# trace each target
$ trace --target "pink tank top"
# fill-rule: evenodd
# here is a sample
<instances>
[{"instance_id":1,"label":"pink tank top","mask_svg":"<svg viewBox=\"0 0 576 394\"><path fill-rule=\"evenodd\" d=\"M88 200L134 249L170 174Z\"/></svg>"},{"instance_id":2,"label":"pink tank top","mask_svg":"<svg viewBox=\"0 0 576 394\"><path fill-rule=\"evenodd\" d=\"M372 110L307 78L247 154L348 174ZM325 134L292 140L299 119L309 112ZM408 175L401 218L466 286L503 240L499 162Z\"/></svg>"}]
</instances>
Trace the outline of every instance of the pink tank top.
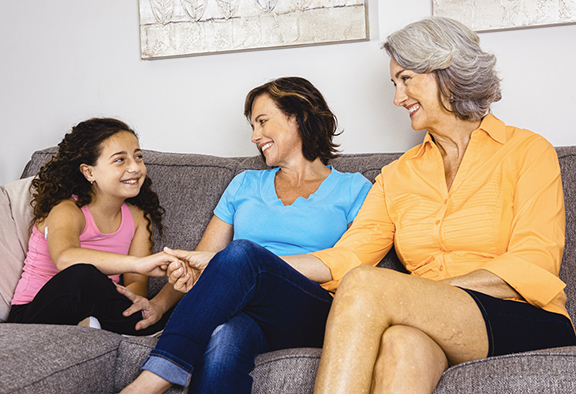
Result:
<instances>
[{"instance_id":1,"label":"pink tank top","mask_svg":"<svg viewBox=\"0 0 576 394\"><path fill-rule=\"evenodd\" d=\"M50 257L46 238L34 225L29 242L29 249L24 264L23 272L12 300L12 305L19 305L26 304L32 301L40 289L59 271ZM86 225L79 238L81 247L114 253L127 255L135 232L134 222L128 206L124 203L121 208L122 217L120 226L116 232L108 234L104 234L99 231L87 206L81 208L86 220ZM118 284L120 275L113 275L109 278Z\"/></svg>"}]
</instances>

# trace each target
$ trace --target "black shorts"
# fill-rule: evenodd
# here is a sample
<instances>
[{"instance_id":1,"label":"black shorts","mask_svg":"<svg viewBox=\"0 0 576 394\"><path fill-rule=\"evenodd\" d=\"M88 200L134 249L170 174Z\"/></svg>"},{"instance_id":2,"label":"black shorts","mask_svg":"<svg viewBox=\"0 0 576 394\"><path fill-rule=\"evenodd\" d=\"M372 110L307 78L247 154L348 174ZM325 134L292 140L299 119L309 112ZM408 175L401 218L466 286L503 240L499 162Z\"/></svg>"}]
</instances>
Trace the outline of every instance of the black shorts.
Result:
<instances>
[{"instance_id":1,"label":"black shorts","mask_svg":"<svg viewBox=\"0 0 576 394\"><path fill-rule=\"evenodd\" d=\"M489 346L488 357L548 348L576 345L576 335L571 321L563 315L547 311L523 302L500 299L481 293L463 288L476 302L484 318L488 335Z\"/></svg>"}]
</instances>

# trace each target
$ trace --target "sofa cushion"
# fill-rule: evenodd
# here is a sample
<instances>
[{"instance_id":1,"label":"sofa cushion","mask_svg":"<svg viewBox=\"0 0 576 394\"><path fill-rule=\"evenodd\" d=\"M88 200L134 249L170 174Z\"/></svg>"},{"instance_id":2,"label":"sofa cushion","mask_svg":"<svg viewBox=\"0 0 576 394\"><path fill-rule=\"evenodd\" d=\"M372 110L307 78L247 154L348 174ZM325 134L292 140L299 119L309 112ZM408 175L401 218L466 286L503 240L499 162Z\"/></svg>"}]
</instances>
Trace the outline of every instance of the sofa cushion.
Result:
<instances>
[{"instance_id":1,"label":"sofa cushion","mask_svg":"<svg viewBox=\"0 0 576 394\"><path fill-rule=\"evenodd\" d=\"M140 366L146 358L151 350L155 347L157 340L153 338L145 337L133 337L131 338L123 338L118 350L118 355L115 378L115 386L117 391L119 391L133 381L140 373Z\"/></svg>"},{"instance_id":2,"label":"sofa cushion","mask_svg":"<svg viewBox=\"0 0 576 394\"><path fill-rule=\"evenodd\" d=\"M528 394L576 392L576 347L565 347L482 359L457 365L445 371L434 393L435 394L468 393L523 393ZM251 374L254 380L252 392L257 394L276 393L313 394L314 381L321 354L321 349L298 348L282 350L264 354L257 357L254 369Z\"/></svg>"},{"instance_id":3,"label":"sofa cushion","mask_svg":"<svg viewBox=\"0 0 576 394\"><path fill-rule=\"evenodd\" d=\"M152 181L152 189L157 191L159 196L161 205L167 210L163 220L165 227L165 236L162 243L155 244L155 251L161 250L162 245L176 248L193 250L200 239L204 230L212 216L212 212L224 190L233 177L237 166L237 161L232 158L222 158L213 156L190 154L167 153L151 151L143 151L148 175Z\"/></svg>"},{"instance_id":4,"label":"sofa cushion","mask_svg":"<svg viewBox=\"0 0 576 394\"><path fill-rule=\"evenodd\" d=\"M26 165L20 178L24 178L37 175L42 166L52 158L57 152L57 147L53 147L47 148L33 153L30 160Z\"/></svg>"},{"instance_id":5,"label":"sofa cushion","mask_svg":"<svg viewBox=\"0 0 576 394\"><path fill-rule=\"evenodd\" d=\"M566 284L565 292L567 297L566 308L573 321L576 322L576 146L560 147L556 148L558 155L561 168L561 172L566 212L566 230L565 247L559 276Z\"/></svg>"},{"instance_id":6,"label":"sofa cushion","mask_svg":"<svg viewBox=\"0 0 576 394\"><path fill-rule=\"evenodd\" d=\"M255 367L251 373L253 381L252 393L260 394L277 393L285 393L304 394L313 392L316 373L318 368L321 353L321 349L311 348L297 348L276 351L263 354L258 356L255 361Z\"/></svg>"},{"instance_id":7,"label":"sofa cushion","mask_svg":"<svg viewBox=\"0 0 576 394\"><path fill-rule=\"evenodd\" d=\"M0 391L8 393L70 393L112 393L118 346L123 336L106 331L86 327L4 323L0 325L0 338L5 338L2 342L2 356L0 360L0 376L2 376L2 383Z\"/></svg>"},{"instance_id":8,"label":"sofa cushion","mask_svg":"<svg viewBox=\"0 0 576 394\"><path fill-rule=\"evenodd\" d=\"M139 367L144 361L155 346L158 339L146 337L132 337L130 338L123 338L118 350L118 356L116 365L115 386L115 392L119 391L137 378L141 371ZM171 394L186 393L187 389L177 385L173 385L166 393Z\"/></svg>"},{"instance_id":9,"label":"sofa cushion","mask_svg":"<svg viewBox=\"0 0 576 394\"><path fill-rule=\"evenodd\" d=\"M338 158L334 159L331 163L338 171L345 172L359 172L372 182L374 182L376 176L380 174L382 168L400 157L402 153L367 153L365 154L345 154Z\"/></svg>"},{"instance_id":10,"label":"sofa cushion","mask_svg":"<svg viewBox=\"0 0 576 394\"><path fill-rule=\"evenodd\" d=\"M477 360L457 365L445 371L436 389L433 394L470 393L480 394L507 393L539 394L544 393L576 393L576 347L565 347L563 348L547 349L532 352L500 356Z\"/></svg>"},{"instance_id":11,"label":"sofa cushion","mask_svg":"<svg viewBox=\"0 0 576 394\"><path fill-rule=\"evenodd\" d=\"M0 238L0 264L2 268L2 274L0 278L0 322L5 321L8 315L15 288L20 278L28 244L29 226L33 216L30 201L29 188L32 178L30 177L0 186Z\"/></svg>"},{"instance_id":12,"label":"sofa cushion","mask_svg":"<svg viewBox=\"0 0 576 394\"><path fill-rule=\"evenodd\" d=\"M329 163L336 169L341 172L359 172L372 182L374 182L375 178L381 171L384 166L399 158L402 153L368 153L364 154L344 154ZM251 156L253 157L235 158L238 164L235 175L245 170L262 169L267 168L260 156Z\"/></svg>"}]
</instances>

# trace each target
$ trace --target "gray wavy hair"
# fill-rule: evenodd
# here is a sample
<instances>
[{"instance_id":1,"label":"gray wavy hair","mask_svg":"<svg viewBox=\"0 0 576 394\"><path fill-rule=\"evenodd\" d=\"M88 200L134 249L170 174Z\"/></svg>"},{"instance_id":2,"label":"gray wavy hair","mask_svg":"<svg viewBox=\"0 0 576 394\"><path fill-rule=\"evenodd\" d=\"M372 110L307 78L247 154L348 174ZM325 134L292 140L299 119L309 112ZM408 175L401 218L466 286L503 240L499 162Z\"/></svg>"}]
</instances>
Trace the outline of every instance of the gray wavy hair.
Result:
<instances>
[{"instance_id":1,"label":"gray wavy hair","mask_svg":"<svg viewBox=\"0 0 576 394\"><path fill-rule=\"evenodd\" d=\"M496 58L493 54L486 53L480 48L478 35L461 23L445 17L431 17L408 25L387 37L387 41L382 45L388 55L402 67L418 73L435 73L439 89L439 96L440 102L448 111L453 112L459 119L475 121L480 120L488 111L491 104L501 99L500 81L495 70ZM450 100L451 108L446 108L442 96Z\"/></svg>"}]
</instances>

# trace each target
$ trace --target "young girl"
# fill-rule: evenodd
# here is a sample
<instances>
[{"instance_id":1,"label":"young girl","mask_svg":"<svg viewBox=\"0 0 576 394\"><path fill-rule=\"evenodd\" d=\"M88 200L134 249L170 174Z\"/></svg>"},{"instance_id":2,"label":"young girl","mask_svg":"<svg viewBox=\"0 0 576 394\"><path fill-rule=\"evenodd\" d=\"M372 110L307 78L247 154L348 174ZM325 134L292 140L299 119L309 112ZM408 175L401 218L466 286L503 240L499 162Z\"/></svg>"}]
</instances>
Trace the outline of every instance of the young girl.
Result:
<instances>
[{"instance_id":1,"label":"young girl","mask_svg":"<svg viewBox=\"0 0 576 394\"><path fill-rule=\"evenodd\" d=\"M133 306L132 301L118 291L117 284L122 274L124 286L136 295L147 297L148 276L164 276L166 265L175 259L162 252L151 256L153 224L161 233L163 209L147 175L136 133L118 119L98 119L86 120L74 127L59 144L57 154L43 167L32 183L34 217L28 252L21 278L16 288L8 321L18 323L66 324L75 325L89 317L104 329L123 334L148 335L162 329L168 318L166 311L173 303L169 289L163 290L156 301Z\"/></svg>"}]
</instances>

